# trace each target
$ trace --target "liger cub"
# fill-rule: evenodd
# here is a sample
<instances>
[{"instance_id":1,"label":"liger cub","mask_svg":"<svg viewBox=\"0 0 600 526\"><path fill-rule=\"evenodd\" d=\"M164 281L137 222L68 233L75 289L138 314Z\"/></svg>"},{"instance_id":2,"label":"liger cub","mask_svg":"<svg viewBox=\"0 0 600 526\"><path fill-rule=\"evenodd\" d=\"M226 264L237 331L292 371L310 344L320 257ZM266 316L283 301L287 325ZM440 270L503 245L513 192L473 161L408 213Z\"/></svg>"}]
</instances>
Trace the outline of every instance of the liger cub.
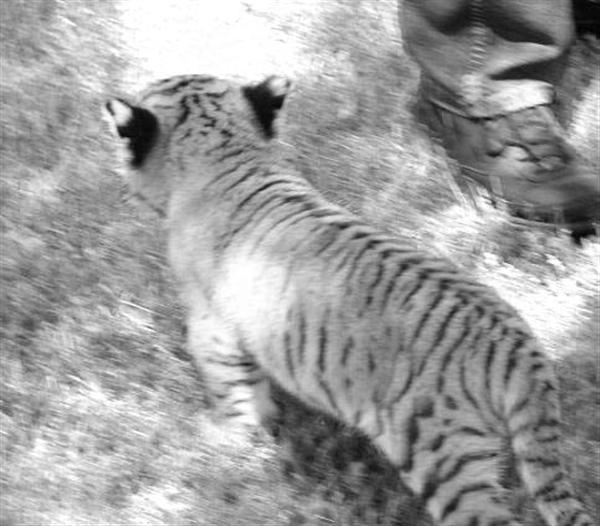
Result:
<instances>
[{"instance_id":1,"label":"liger cub","mask_svg":"<svg viewBox=\"0 0 600 526\"><path fill-rule=\"evenodd\" d=\"M148 86L133 103L114 98L105 104L106 114L126 153L125 169L131 192L167 218L168 258L181 285L181 297L187 308L189 347L207 379L210 391L227 410L232 423L251 427L277 417L269 391L270 379L302 401L364 431L398 469L404 482L420 497L439 526L515 526L519 525L504 502L499 470L505 443L510 443L518 472L549 526L592 526L592 519L585 512L561 466L557 383L543 350L519 315L491 289L471 279L449 262L414 249L410 243L381 232L348 211L327 201L292 166L278 162L277 119L291 84L273 76L257 84L246 85L201 75L171 77Z\"/></svg>"}]
</instances>

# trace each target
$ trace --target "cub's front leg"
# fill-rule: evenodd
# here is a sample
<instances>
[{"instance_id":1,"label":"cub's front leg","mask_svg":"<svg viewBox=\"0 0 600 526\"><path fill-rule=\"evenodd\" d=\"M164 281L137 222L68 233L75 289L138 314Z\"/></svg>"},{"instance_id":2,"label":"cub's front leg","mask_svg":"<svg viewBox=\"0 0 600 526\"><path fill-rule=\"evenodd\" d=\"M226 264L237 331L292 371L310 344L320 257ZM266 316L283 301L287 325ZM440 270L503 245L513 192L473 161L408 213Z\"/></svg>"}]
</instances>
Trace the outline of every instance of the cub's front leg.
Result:
<instances>
[{"instance_id":1,"label":"cub's front leg","mask_svg":"<svg viewBox=\"0 0 600 526\"><path fill-rule=\"evenodd\" d=\"M265 372L261 369L249 353L244 350L235 334L223 321L207 313L195 313L188 317L188 347L196 362L205 380L208 394L216 410L217 415L228 421L226 422L237 430L253 433L261 426L272 432L276 429L278 418L278 408L271 396L271 383Z\"/></svg>"}]
</instances>

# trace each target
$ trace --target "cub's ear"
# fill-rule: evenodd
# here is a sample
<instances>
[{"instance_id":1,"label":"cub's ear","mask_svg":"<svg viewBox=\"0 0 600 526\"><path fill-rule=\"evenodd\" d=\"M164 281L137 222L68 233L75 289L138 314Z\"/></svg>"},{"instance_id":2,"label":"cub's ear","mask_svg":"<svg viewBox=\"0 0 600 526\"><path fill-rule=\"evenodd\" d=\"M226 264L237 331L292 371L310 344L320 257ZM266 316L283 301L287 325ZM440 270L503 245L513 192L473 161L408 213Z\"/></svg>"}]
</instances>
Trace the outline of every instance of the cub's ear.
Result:
<instances>
[{"instance_id":1,"label":"cub's ear","mask_svg":"<svg viewBox=\"0 0 600 526\"><path fill-rule=\"evenodd\" d=\"M130 162L133 167L139 167L142 163L154 144L157 136L159 128L158 121L153 113L143 108L132 105L121 99L114 98L108 101L103 108L105 117L115 134L119 137L127 140L129 150L131 154L131 158Z\"/></svg>"},{"instance_id":2,"label":"cub's ear","mask_svg":"<svg viewBox=\"0 0 600 526\"><path fill-rule=\"evenodd\" d=\"M270 76L260 83L243 87L243 93L250 103L260 124L264 134L268 139L274 136L273 123L277 115L278 110L282 108L284 101L290 91L291 85L291 81L286 78L275 76Z\"/></svg>"}]
</instances>

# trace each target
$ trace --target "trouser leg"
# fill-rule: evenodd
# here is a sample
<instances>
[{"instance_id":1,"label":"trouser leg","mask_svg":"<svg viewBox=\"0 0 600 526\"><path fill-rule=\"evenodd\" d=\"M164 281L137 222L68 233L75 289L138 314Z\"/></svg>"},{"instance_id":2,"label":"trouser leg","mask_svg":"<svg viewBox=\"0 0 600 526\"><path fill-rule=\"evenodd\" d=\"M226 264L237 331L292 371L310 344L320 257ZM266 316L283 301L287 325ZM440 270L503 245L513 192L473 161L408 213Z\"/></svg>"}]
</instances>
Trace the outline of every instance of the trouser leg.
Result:
<instances>
[{"instance_id":1,"label":"trouser leg","mask_svg":"<svg viewBox=\"0 0 600 526\"><path fill-rule=\"evenodd\" d=\"M574 35L571 0L436 0L404 0L400 15L403 37L406 48L422 69L424 81L433 84L426 87L433 97L443 103L455 106L472 115L490 116L550 102L553 96L553 87L559 80L564 70L566 56Z\"/></svg>"}]
</instances>

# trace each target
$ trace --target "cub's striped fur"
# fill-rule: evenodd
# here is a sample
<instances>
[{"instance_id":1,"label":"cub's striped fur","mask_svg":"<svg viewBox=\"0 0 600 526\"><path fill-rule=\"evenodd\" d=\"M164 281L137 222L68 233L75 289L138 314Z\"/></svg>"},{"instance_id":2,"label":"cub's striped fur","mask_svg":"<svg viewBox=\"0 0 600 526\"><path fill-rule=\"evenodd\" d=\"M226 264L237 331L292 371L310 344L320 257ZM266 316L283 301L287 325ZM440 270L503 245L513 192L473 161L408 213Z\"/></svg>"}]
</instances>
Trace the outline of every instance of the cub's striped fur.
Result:
<instances>
[{"instance_id":1,"label":"cub's striped fur","mask_svg":"<svg viewBox=\"0 0 600 526\"><path fill-rule=\"evenodd\" d=\"M169 259L181 283L182 297L187 305L190 348L204 372L215 397L229 404L231 417L250 424L277 416L268 391L268 377L302 400L364 431L399 469L406 484L421 496L436 523L445 526L514 526L518 524L504 503L499 471L504 443L510 442L521 478L550 526L592 526L592 521L576 498L559 461L559 413L556 380L541 348L520 316L492 290L468 278L447 261L430 256L371 227L347 211L328 202L293 169L278 166L274 124L289 87L287 81L272 77L257 85L245 86L205 76L181 76L157 82L145 90L134 105L115 98L106 104L107 114L126 145L131 191L168 216Z\"/></svg>"}]
</instances>

